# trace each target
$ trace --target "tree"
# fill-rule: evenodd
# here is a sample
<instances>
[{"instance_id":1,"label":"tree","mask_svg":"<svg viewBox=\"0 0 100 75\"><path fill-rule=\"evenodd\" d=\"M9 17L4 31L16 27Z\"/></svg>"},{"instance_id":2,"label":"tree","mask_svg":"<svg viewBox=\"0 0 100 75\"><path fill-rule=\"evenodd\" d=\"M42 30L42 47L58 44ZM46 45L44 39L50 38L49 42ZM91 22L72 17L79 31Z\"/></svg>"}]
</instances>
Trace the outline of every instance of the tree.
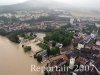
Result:
<instances>
[{"instance_id":1,"label":"tree","mask_svg":"<svg viewBox=\"0 0 100 75\"><path fill-rule=\"evenodd\" d=\"M24 48L24 52L32 51L30 50L32 49L31 46L25 46Z\"/></svg>"},{"instance_id":2,"label":"tree","mask_svg":"<svg viewBox=\"0 0 100 75\"><path fill-rule=\"evenodd\" d=\"M21 37L25 37L25 33L21 33L20 35Z\"/></svg>"},{"instance_id":3,"label":"tree","mask_svg":"<svg viewBox=\"0 0 100 75\"><path fill-rule=\"evenodd\" d=\"M21 37L25 37L25 33L21 33L20 35Z\"/></svg>"},{"instance_id":4,"label":"tree","mask_svg":"<svg viewBox=\"0 0 100 75\"><path fill-rule=\"evenodd\" d=\"M65 38L63 42L63 46L67 46L71 44L71 40L72 41L70 37L66 37L68 38Z\"/></svg>"},{"instance_id":5,"label":"tree","mask_svg":"<svg viewBox=\"0 0 100 75\"><path fill-rule=\"evenodd\" d=\"M49 75L48 71L45 70L44 73L44 75Z\"/></svg>"},{"instance_id":6,"label":"tree","mask_svg":"<svg viewBox=\"0 0 100 75\"><path fill-rule=\"evenodd\" d=\"M98 30L98 35L100 35L100 27Z\"/></svg>"},{"instance_id":7,"label":"tree","mask_svg":"<svg viewBox=\"0 0 100 75\"><path fill-rule=\"evenodd\" d=\"M50 48L48 48L47 51L47 56L49 57L51 55Z\"/></svg>"},{"instance_id":8,"label":"tree","mask_svg":"<svg viewBox=\"0 0 100 75\"><path fill-rule=\"evenodd\" d=\"M50 48L49 47L47 44L43 43L40 43L38 44L40 48L41 46L41 48L46 50Z\"/></svg>"},{"instance_id":9,"label":"tree","mask_svg":"<svg viewBox=\"0 0 100 75\"><path fill-rule=\"evenodd\" d=\"M56 42L63 43L63 41L66 39L64 38L68 38L69 40L72 40L73 36L73 33L71 32L66 32L65 30L61 29L55 29L57 30L53 30L53 31L48 33L44 39L46 41L50 41L51 40ZM69 37L71 38L69 39L68 37ZM54 45L54 44L53 43L53 45Z\"/></svg>"},{"instance_id":10,"label":"tree","mask_svg":"<svg viewBox=\"0 0 100 75\"><path fill-rule=\"evenodd\" d=\"M36 36L38 35L34 34L34 38L38 37Z\"/></svg>"},{"instance_id":11,"label":"tree","mask_svg":"<svg viewBox=\"0 0 100 75\"><path fill-rule=\"evenodd\" d=\"M40 64L42 61L42 56L40 55L37 56L37 60Z\"/></svg>"},{"instance_id":12,"label":"tree","mask_svg":"<svg viewBox=\"0 0 100 75\"><path fill-rule=\"evenodd\" d=\"M20 43L17 33L15 32L16 33L12 33L8 35L9 40L11 40L11 41L16 43Z\"/></svg>"},{"instance_id":13,"label":"tree","mask_svg":"<svg viewBox=\"0 0 100 75\"><path fill-rule=\"evenodd\" d=\"M33 33L31 31L30 36L33 36Z\"/></svg>"},{"instance_id":14,"label":"tree","mask_svg":"<svg viewBox=\"0 0 100 75\"><path fill-rule=\"evenodd\" d=\"M56 42L54 40L52 43L52 47L56 46Z\"/></svg>"},{"instance_id":15,"label":"tree","mask_svg":"<svg viewBox=\"0 0 100 75\"><path fill-rule=\"evenodd\" d=\"M54 47L52 48L51 49L51 55L55 55L59 53L59 48L58 47Z\"/></svg>"},{"instance_id":16,"label":"tree","mask_svg":"<svg viewBox=\"0 0 100 75\"><path fill-rule=\"evenodd\" d=\"M78 46L78 43L73 43L73 46L76 47Z\"/></svg>"},{"instance_id":17,"label":"tree","mask_svg":"<svg viewBox=\"0 0 100 75\"><path fill-rule=\"evenodd\" d=\"M7 33L4 29L0 29L0 35L4 36L8 34Z\"/></svg>"}]
</instances>

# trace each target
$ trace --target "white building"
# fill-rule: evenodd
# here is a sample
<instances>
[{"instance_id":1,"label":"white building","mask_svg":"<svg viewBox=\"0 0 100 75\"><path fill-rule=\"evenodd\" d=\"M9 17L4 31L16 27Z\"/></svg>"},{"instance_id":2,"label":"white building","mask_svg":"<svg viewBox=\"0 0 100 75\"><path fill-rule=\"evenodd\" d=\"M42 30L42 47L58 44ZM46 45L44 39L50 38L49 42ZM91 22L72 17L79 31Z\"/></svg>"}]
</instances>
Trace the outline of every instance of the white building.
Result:
<instances>
[{"instance_id":1,"label":"white building","mask_svg":"<svg viewBox=\"0 0 100 75\"><path fill-rule=\"evenodd\" d=\"M74 67L75 62L75 58L72 57L70 58L69 69L73 69Z\"/></svg>"}]
</instances>

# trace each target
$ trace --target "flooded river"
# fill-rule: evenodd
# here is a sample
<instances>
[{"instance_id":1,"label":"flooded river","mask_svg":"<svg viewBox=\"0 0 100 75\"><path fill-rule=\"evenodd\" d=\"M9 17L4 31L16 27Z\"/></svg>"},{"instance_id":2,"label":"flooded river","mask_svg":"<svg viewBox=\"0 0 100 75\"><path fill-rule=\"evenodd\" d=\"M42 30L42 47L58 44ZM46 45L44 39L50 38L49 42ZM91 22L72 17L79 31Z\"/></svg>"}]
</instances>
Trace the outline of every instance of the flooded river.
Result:
<instances>
[{"instance_id":1,"label":"flooded river","mask_svg":"<svg viewBox=\"0 0 100 75\"><path fill-rule=\"evenodd\" d=\"M0 37L0 75L44 75L40 73L42 72L33 72L35 71L31 72L31 63L32 65L43 66L43 64L39 65L41 64L38 63L37 62L34 58L30 57L29 56L28 54L24 53L24 52L21 47L21 45L18 45L13 43L6 38L1 36Z\"/></svg>"}]
</instances>

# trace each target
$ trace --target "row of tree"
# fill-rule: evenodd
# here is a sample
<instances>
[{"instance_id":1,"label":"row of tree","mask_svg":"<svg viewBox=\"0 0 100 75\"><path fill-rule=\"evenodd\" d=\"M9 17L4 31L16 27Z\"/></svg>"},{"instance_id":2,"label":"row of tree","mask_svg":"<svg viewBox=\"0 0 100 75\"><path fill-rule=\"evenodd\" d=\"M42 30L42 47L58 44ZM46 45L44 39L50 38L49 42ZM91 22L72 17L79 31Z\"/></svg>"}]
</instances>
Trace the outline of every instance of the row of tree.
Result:
<instances>
[{"instance_id":1,"label":"row of tree","mask_svg":"<svg viewBox=\"0 0 100 75\"><path fill-rule=\"evenodd\" d=\"M25 36L26 33L33 32L48 32L52 30L45 30L33 29L23 29L9 32L4 30L5 29L0 29L0 35L5 36L10 40L13 42L18 43L21 41L19 40L18 35L19 35L26 38L32 39L31 35L29 38L29 36Z\"/></svg>"}]
</instances>

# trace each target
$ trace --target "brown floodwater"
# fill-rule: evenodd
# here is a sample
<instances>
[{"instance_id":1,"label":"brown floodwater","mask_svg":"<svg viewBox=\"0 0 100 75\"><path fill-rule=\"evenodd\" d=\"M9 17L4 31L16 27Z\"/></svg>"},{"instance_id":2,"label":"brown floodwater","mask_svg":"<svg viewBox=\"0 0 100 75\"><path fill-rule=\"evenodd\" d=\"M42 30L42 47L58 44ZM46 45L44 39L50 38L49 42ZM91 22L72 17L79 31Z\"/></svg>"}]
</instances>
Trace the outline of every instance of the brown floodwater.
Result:
<instances>
[{"instance_id":1,"label":"brown floodwater","mask_svg":"<svg viewBox=\"0 0 100 75\"><path fill-rule=\"evenodd\" d=\"M22 47L21 49L21 45L19 45L15 44L10 41L5 37L0 36L0 75L44 75L40 73L42 72L33 72L35 71L31 72L31 65L42 66L44 65L42 64L37 63L37 62L34 58L30 57L27 53L24 53Z\"/></svg>"}]
</instances>

